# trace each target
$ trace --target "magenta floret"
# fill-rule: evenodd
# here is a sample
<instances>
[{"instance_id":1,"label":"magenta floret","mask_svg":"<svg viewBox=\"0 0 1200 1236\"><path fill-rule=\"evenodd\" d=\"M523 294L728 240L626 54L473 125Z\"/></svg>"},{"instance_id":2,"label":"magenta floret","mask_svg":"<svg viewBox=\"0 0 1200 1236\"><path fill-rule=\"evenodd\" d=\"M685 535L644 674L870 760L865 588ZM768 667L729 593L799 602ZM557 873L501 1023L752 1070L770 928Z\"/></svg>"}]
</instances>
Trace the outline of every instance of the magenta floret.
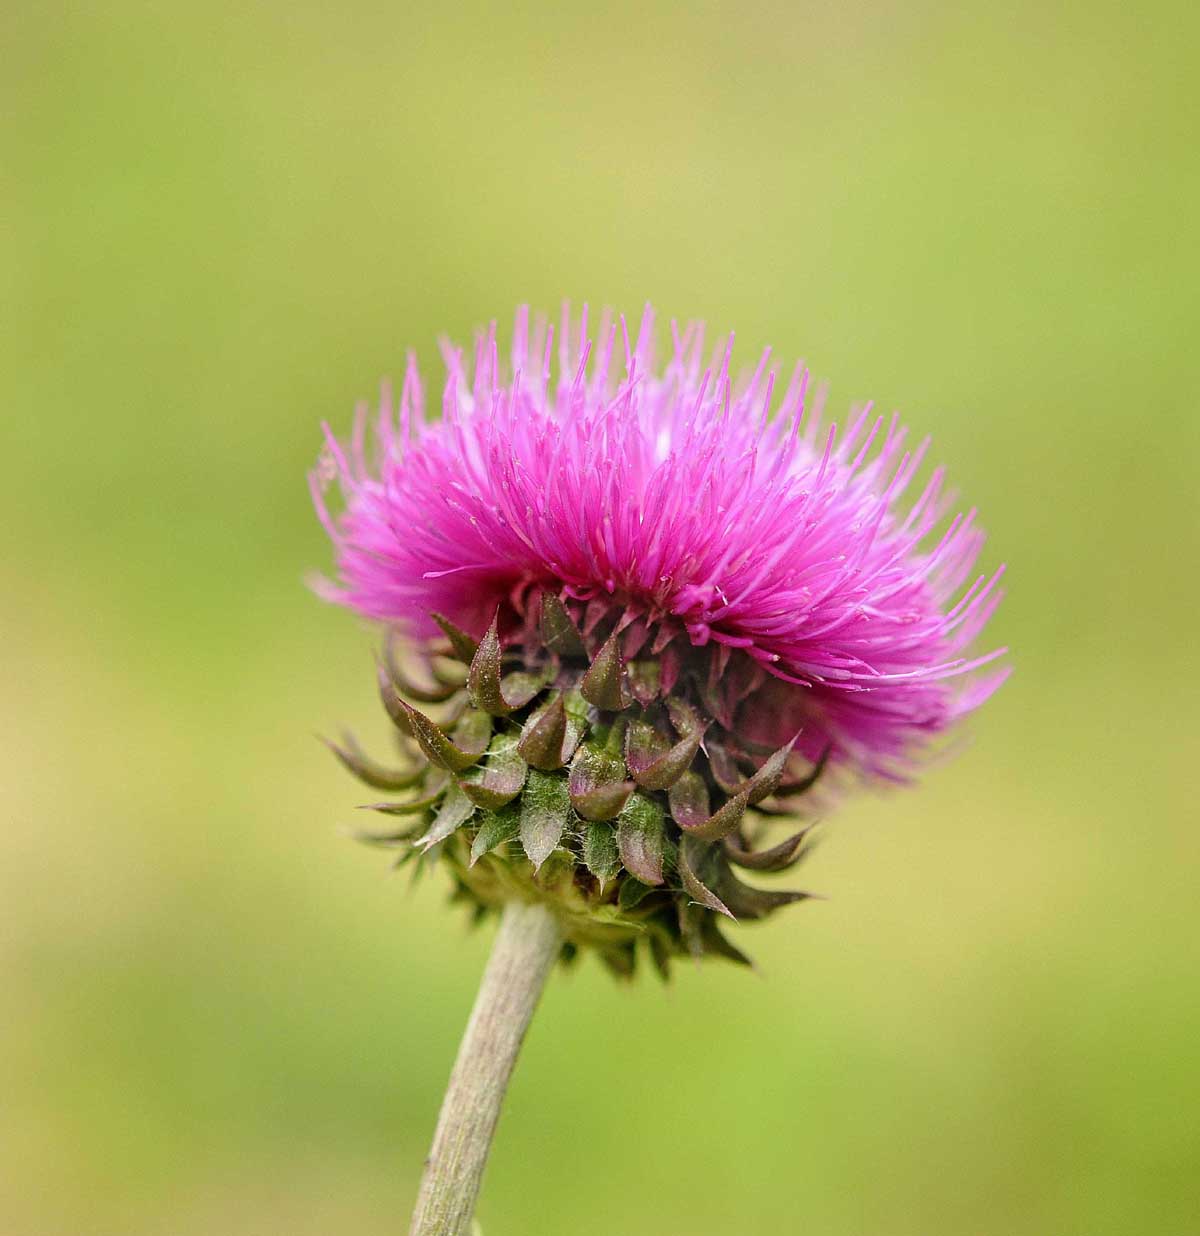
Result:
<instances>
[{"instance_id":1,"label":"magenta floret","mask_svg":"<svg viewBox=\"0 0 1200 1236\"><path fill-rule=\"evenodd\" d=\"M658 650L672 642L708 650L715 677L736 679L739 723L747 737L771 747L801 730L798 750L815 759L828 745L833 765L874 777L904 778L927 743L985 700L1006 677L1001 648L979 655L971 650L1000 600L1002 567L989 577L973 573L984 539L973 510L955 515L940 467L915 487L929 439L909 451L900 419L857 409L844 430L825 424L805 368L797 365L781 396L766 351L754 371L735 381L730 370L732 338L722 341L706 365L702 325L672 330L673 348L664 366L655 367L653 315L646 310L636 340L606 313L592 342L586 314L556 331L519 311L507 369L500 362L495 326L479 338L470 368L459 349L443 346L447 374L440 417L428 415L415 362L410 358L397 409L386 389L372 427L361 407L348 443L327 431L327 451L311 479L317 508L336 548L337 581L322 581L321 594L375 620L398 625L416 639L434 633L434 611L481 635L496 611L521 614L524 598L545 588L591 611L606 609ZM345 502L332 512L323 495L336 476Z\"/></svg>"}]
</instances>

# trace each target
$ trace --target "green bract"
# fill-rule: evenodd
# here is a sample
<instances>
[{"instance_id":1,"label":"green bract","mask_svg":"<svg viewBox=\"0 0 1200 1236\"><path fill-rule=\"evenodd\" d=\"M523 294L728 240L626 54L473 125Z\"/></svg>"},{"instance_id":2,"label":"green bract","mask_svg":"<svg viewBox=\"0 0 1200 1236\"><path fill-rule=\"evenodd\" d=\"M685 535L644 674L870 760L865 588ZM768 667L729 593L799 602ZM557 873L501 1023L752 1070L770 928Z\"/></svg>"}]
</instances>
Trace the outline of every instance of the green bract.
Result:
<instances>
[{"instance_id":1,"label":"green bract","mask_svg":"<svg viewBox=\"0 0 1200 1236\"><path fill-rule=\"evenodd\" d=\"M371 807L401 821L396 830L362 835L365 840L403 848L399 862L448 869L458 898L471 903L479 917L513 899L546 903L559 918L565 939L564 959L590 946L618 976L631 976L642 949L665 977L672 957L718 955L747 965L747 957L721 934L719 919L759 919L810 894L756 887L735 874L735 868L774 873L792 867L808 854L808 827L766 848L758 844L773 821L798 814L795 804L817 779L823 764L797 769L791 743L775 752L751 751L714 713L708 661L673 652L669 667L653 654L626 661L618 620L604 612L584 633L559 597L547 592L503 640L497 619L479 642L436 614L446 640L413 650L389 639L379 667L379 693L411 766L397 772L369 760L351 739L331 749L366 785L403 796Z\"/></svg>"}]
</instances>

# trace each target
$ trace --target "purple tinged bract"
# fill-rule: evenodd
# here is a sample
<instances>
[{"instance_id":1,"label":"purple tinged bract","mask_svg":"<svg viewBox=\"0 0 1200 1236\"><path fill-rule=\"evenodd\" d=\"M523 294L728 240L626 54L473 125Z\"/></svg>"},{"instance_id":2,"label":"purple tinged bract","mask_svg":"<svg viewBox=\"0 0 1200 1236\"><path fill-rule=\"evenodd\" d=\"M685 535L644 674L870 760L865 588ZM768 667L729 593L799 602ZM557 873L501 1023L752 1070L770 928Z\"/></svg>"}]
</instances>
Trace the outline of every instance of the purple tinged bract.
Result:
<instances>
[{"instance_id":1,"label":"purple tinged bract","mask_svg":"<svg viewBox=\"0 0 1200 1236\"><path fill-rule=\"evenodd\" d=\"M781 383L767 353L740 379L731 372L732 336L706 358L703 326L672 327L670 353L661 367L654 358L654 316L646 310L635 338L606 312L590 338L587 312L555 329L518 311L508 364L502 364L495 326L478 338L472 365L450 344L442 346L447 373L439 417L428 410L415 361L410 357L397 407L385 387L376 418L360 407L348 443L326 429L327 447L311 481L318 512L336 547L337 579L319 582L321 595L421 639L437 634L434 612L481 638L499 609L502 625L524 619L527 599L548 590L596 620L613 613L637 646L704 649L714 682L729 681L738 734L769 749L800 735L795 750L814 761L829 749L830 766L874 778L905 779L929 742L989 697L1009 671L994 664L1006 650L971 651L1001 598L999 571L974 574L984 538L972 510L957 514L940 467L918 482L929 439L910 449L900 421L860 407L843 428L827 423L802 365ZM331 510L326 489L336 479L343 501Z\"/></svg>"}]
</instances>

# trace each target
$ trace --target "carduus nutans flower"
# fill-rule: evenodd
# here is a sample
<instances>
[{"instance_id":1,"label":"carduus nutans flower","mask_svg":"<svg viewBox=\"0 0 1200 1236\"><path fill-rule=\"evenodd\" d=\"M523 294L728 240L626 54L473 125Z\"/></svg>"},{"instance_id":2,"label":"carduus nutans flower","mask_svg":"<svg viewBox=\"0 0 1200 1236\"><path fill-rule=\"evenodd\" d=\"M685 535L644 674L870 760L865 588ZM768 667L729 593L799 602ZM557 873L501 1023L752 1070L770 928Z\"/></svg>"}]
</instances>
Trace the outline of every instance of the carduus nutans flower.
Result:
<instances>
[{"instance_id":1,"label":"carduus nutans flower","mask_svg":"<svg viewBox=\"0 0 1200 1236\"><path fill-rule=\"evenodd\" d=\"M348 443L331 434L312 483L317 509L335 547L337 573L318 590L388 629L378 684L408 764L397 771L374 764L350 739L333 749L366 783L404 796L376 807L404 822L381 838L424 862L437 855L479 913L513 898L546 901L560 918L569 953L590 944L620 974L632 973L639 939L662 971L673 954L743 956L718 930L719 919L757 919L807 894L761 887L734 873L783 871L807 853L806 796L814 784L906 780L936 740L995 690L1007 672L971 649L1000 599L999 577L973 574L983 540L973 512L957 513L939 468L917 483L929 441L910 447L900 420L858 408L843 429L827 423L802 365L781 381L767 353L740 379L731 372L731 338L706 355L703 327L673 328L666 363L655 363L653 317L647 309L635 338L607 313L590 339L586 313L555 330L519 311L506 364L493 327L477 339L472 363L447 343L440 415L430 412L411 357L396 408L386 388L376 417L360 408ZM325 491L336 478L343 500L331 509ZM766 840L773 824L792 821L785 837Z\"/></svg>"}]
</instances>

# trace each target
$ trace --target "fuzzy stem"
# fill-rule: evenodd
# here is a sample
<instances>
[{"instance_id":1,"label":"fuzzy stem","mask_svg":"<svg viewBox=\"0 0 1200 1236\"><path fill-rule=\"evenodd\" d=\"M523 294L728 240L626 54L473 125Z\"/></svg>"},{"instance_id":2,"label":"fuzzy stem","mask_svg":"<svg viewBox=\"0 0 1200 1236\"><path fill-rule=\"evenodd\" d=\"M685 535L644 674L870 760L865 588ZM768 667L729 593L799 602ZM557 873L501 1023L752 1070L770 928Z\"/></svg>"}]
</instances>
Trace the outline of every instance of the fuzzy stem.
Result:
<instances>
[{"instance_id":1,"label":"fuzzy stem","mask_svg":"<svg viewBox=\"0 0 1200 1236\"><path fill-rule=\"evenodd\" d=\"M512 901L505 907L494 945L448 1084L410 1228L410 1236L465 1236L469 1228L504 1095L523 1039L550 970L558 954L563 939L555 918L545 906Z\"/></svg>"}]
</instances>

